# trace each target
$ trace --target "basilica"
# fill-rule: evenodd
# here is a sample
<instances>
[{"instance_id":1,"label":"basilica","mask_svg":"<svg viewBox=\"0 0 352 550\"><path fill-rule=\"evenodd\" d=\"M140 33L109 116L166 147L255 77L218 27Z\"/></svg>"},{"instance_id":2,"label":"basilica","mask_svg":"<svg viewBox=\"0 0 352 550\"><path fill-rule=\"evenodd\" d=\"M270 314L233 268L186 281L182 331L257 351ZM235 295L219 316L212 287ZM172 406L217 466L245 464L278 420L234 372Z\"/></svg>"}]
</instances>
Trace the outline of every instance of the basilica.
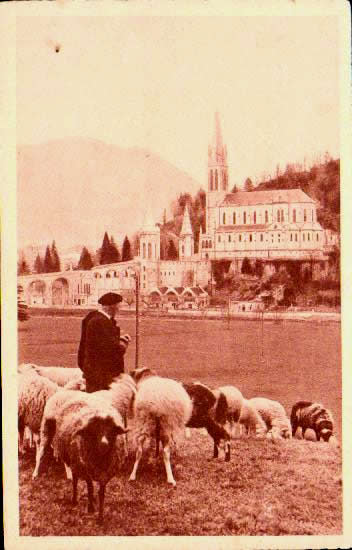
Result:
<instances>
[{"instance_id":1,"label":"basilica","mask_svg":"<svg viewBox=\"0 0 352 550\"><path fill-rule=\"evenodd\" d=\"M317 203L300 189L245 191L229 192L229 182L226 146L223 141L219 117L216 113L213 139L208 150L208 176L206 198L205 226L199 235L198 252L194 252L195 244L188 206L185 207L182 226L178 239L178 260L160 260L160 227L147 211L139 236L139 253L133 260L106 265L97 265L88 271L70 270L59 273L35 274L20 276L18 281L23 290L24 298L29 305L48 306L95 306L100 296L107 291L115 290L123 295L127 304L132 303L137 276L142 301L149 306L193 307L206 307L210 298L206 289L211 281L211 262L218 260L229 260L234 271L240 272L245 257L254 264L259 259L268 273L273 272L286 262L298 262L301 268L306 264L323 270L328 258L327 253L332 246L338 243L338 236L328 230L324 230L317 220Z\"/></svg>"}]
</instances>

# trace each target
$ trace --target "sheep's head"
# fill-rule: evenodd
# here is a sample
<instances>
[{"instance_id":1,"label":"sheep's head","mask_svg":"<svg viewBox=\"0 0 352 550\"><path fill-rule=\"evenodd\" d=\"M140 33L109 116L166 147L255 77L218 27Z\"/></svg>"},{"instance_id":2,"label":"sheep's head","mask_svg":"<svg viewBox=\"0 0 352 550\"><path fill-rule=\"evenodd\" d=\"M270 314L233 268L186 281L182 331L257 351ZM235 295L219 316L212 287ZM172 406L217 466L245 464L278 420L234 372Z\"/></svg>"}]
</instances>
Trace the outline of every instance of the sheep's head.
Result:
<instances>
[{"instance_id":1,"label":"sheep's head","mask_svg":"<svg viewBox=\"0 0 352 550\"><path fill-rule=\"evenodd\" d=\"M192 413L191 418L187 424L190 427L204 427L209 414L209 410L214 406L216 399L212 391L206 386L198 382L182 385L192 400Z\"/></svg>"},{"instance_id":2,"label":"sheep's head","mask_svg":"<svg viewBox=\"0 0 352 550\"><path fill-rule=\"evenodd\" d=\"M116 437L127 432L124 428L116 423L114 419L110 416L103 417L99 416L92 416L77 433L84 441L87 454L94 455L95 460L98 462L113 450L116 441Z\"/></svg>"},{"instance_id":3,"label":"sheep's head","mask_svg":"<svg viewBox=\"0 0 352 550\"><path fill-rule=\"evenodd\" d=\"M156 372L149 368L145 367L137 369L136 369L132 371L131 372L130 374L135 381L137 383L141 381L141 380L151 376L156 376Z\"/></svg>"},{"instance_id":4,"label":"sheep's head","mask_svg":"<svg viewBox=\"0 0 352 550\"><path fill-rule=\"evenodd\" d=\"M321 423L319 427L321 436L325 442L329 442L330 437L333 435L333 427L331 422L329 421L325 421Z\"/></svg>"}]
</instances>

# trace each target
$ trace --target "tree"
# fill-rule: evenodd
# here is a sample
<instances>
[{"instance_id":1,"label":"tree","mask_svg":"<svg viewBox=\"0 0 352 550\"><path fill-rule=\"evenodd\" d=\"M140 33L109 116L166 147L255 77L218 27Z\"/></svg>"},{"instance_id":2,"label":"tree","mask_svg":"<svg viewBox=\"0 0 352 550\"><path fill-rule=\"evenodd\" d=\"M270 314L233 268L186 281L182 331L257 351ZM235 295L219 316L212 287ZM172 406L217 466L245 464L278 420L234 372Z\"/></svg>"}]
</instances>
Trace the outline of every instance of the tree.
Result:
<instances>
[{"instance_id":1,"label":"tree","mask_svg":"<svg viewBox=\"0 0 352 550\"><path fill-rule=\"evenodd\" d=\"M43 265L43 273L48 273L53 272L53 265L50 248L49 245L46 248L46 250Z\"/></svg>"},{"instance_id":2,"label":"tree","mask_svg":"<svg viewBox=\"0 0 352 550\"><path fill-rule=\"evenodd\" d=\"M252 180L249 178L247 178L244 183L244 190L248 192L253 191L254 187Z\"/></svg>"},{"instance_id":3,"label":"tree","mask_svg":"<svg viewBox=\"0 0 352 550\"><path fill-rule=\"evenodd\" d=\"M238 192L238 188L236 184L234 184L233 189L232 187L231 193L236 193Z\"/></svg>"},{"instance_id":4,"label":"tree","mask_svg":"<svg viewBox=\"0 0 352 550\"><path fill-rule=\"evenodd\" d=\"M30 273L30 270L28 265L24 257L24 255L21 260L18 263L18 267L17 272L18 270L18 275L25 275Z\"/></svg>"},{"instance_id":5,"label":"tree","mask_svg":"<svg viewBox=\"0 0 352 550\"><path fill-rule=\"evenodd\" d=\"M263 263L261 260L257 259L255 263L254 271L256 275L260 278L262 277L264 269L263 264Z\"/></svg>"},{"instance_id":6,"label":"tree","mask_svg":"<svg viewBox=\"0 0 352 550\"><path fill-rule=\"evenodd\" d=\"M110 241L109 253L110 261L107 263L115 263L120 261L120 254L117 246L114 240L113 236L111 236Z\"/></svg>"},{"instance_id":7,"label":"tree","mask_svg":"<svg viewBox=\"0 0 352 550\"><path fill-rule=\"evenodd\" d=\"M57 272L61 271L59 255L56 247L55 241L52 242L51 250L52 270L53 272Z\"/></svg>"},{"instance_id":8,"label":"tree","mask_svg":"<svg viewBox=\"0 0 352 550\"><path fill-rule=\"evenodd\" d=\"M125 236L125 238L123 242L122 253L122 261L127 261L132 259L131 243L130 242L127 236Z\"/></svg>"},{"instance_id":9,"label":"tree","mask_svg":"<svg viewBox=\"0 0 352 550\"><path fill-rule=\"evenodd\" d=\"M249 259L246 257L244 257L241 269L241 273L246 274L252 274L252 268Z\"/></svg>"},{"instance_id":10,"label":"tree","mask_svg":"<svg viewBox=\"0 0 352 550\"><path fill-rule=\"evenodd\" d=\"M43 272L44 268L43 261L39 254L40 253L38 253L34 263L34 272L38 274Z\"/></svg>"},{"instance_id":11,"label":"tree","mask_svg":"<svg viewBox=\"0 0 352 550\"><path fill-rule=\"evenodd\" d=\"M102 245L99 251L99 262L102 266L102 264L108 264L113 262L110 261L111 255L111 244L107 232L105 232L104 235Z\"/></svg>"},{"instance_id":12,"label":"tree","mask_svg":"<svg viewBox=\"0 0 352 550\"><path fill-rule=\"evenodd\" d=\"M170 260L177 260L178 256L178 254L173 240L171 239L170 238L167 250L167 259Z\"/></svg>"},{"instance_id":13,"label":"tree","mask_svg":"<svg viewBox=\"0 0 352 550\"><path fill-rule=\"evenodd\" d=\"M87 248L83 247L79 261L78 265L78 269L83 270L90 270L93 266L94 265L90 254Z\"/></svg>"}]
</instances>

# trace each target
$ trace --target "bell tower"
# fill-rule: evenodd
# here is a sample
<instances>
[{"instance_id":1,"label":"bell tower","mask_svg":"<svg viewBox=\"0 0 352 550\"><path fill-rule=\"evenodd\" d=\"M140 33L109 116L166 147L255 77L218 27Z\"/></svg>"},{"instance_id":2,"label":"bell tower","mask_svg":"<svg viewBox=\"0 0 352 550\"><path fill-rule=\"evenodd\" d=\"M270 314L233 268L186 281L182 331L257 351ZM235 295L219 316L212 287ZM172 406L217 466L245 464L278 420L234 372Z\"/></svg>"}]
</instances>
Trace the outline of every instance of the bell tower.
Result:
<instances>
[{"instance_id":1,"label":"bell tower","mask_svg":"<svg viewBox=\"0 0 352 550\"><path fill-rule=\"evenodd\" d=\"M227 153L227 149L223 142L220 121L219 113L215 112L215 129L212 143L208 149L208 189L206 199L207 212L206 229L206 233L210 232L216 228L218 224L216 213L216 207L225 197L228 192L228 176Z\"/></svg>"},{"instance_id":2,"label":"bell tower","mask_svg":"<svg viewBox=\"0 0 352 550\"><path fill-rule=\"evenodd\" d=\"M189 214L188 205L186 204L184 212L183 221L181 230L180 234L179 249L179 258L183 259L192 257L194 252L194 238Z\"/></svg>"}]
</instances>

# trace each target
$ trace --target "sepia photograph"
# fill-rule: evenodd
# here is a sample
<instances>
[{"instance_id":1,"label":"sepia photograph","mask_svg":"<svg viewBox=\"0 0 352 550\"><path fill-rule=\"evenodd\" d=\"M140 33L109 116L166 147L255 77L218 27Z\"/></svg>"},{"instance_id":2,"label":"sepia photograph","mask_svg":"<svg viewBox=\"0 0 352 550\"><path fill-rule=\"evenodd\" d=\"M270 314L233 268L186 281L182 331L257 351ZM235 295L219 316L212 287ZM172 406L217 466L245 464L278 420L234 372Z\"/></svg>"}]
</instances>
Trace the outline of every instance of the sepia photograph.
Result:
<instances>
[{"instance_id":1,"label":"sepia photograph","mask_svg":"<svg viewBox=\"0 0 352 550\"><path fill-rule=\"evenodd\" d=\"M17 365L11 367L15 390L18 455L18 537L139 537L144 536L279 537L275 547L285 548L284 536L343 536L343 524L343 397L341 254L342 205L340 200L342 151L341 87L345 72L341 59L341 16L339 12L246 14L222 12L166 15L148 12L108 16L86 13L53 15L47 9L40 17L22 13L16 15L16 136L15 249L17 268Z\"/></svg>"}]
</instances>

